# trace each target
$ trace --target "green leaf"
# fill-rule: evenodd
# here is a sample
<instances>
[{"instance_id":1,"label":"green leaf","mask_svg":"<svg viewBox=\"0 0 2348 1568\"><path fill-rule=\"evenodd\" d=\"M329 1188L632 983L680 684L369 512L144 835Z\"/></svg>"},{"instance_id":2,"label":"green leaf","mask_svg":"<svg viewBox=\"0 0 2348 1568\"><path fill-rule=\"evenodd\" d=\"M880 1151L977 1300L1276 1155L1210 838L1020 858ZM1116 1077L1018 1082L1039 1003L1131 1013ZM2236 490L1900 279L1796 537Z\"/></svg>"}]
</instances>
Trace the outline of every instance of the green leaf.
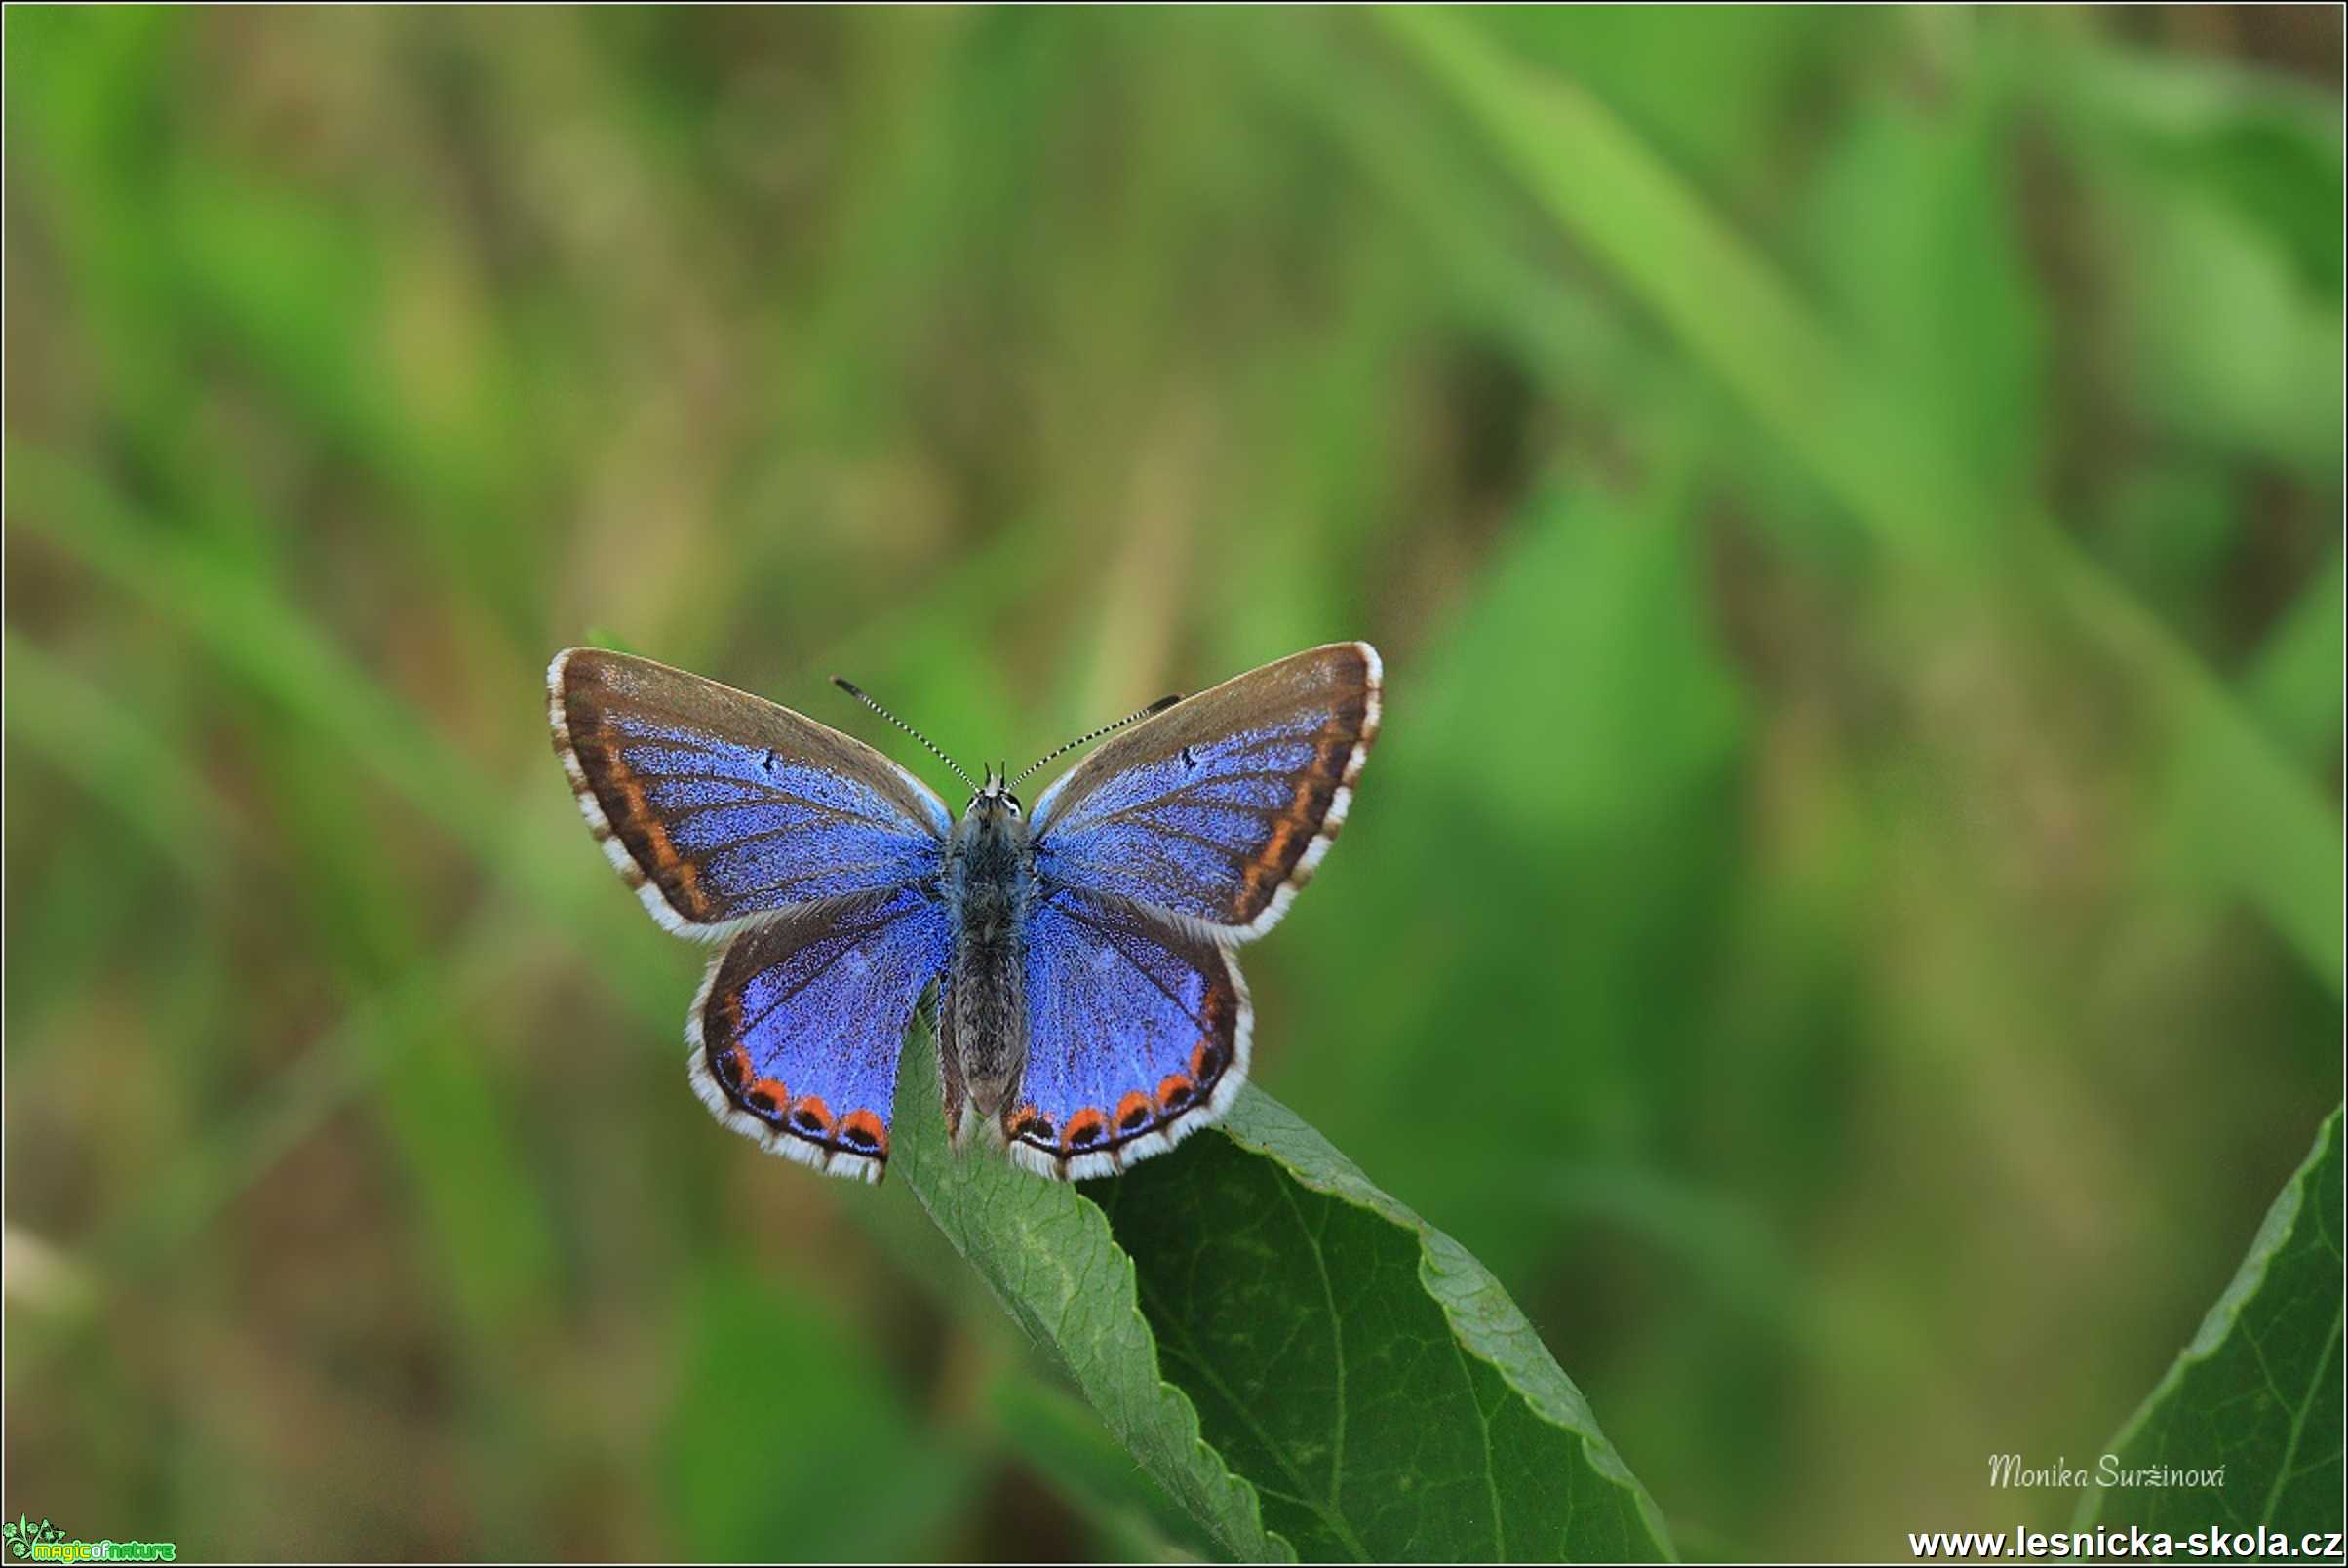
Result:
<instances>
[{"instance_id":1,"label":"green leaf","mask_svg":"<svg viewBox=\"0 0 2348 1568\"><path fill-rule=\"evenodd\" d=\"M2119 1470L2222 1470L2222 1481L2211 1485L2089 1486L2077 1510L2080 1526L2134 1525L2179 1533L2220 1524L2239 1530L2270 1526L2289 1532L2341 1529L2343 1512L2342 1289L2343 1171L2339 1109L2323 1125L2312 1152L2277 1198L2240 1269L2172 1369L2108 1448Z\"/></svg>"},{"instance_id":2,"label":"green leaf","mask_svg":"<svg viewBox=\"0 0 2348 1568\"><path fill-rule=\"evenodd\" d=\"M1251 1086L1222 1127L1117 1179L1075 1189L1038 1181L985 1154L959 1159L946 1146L927 1034L915 1031L900 1084L896 1170L1014 1317L1087 1397L1141 1467L1235 1556L1310 1559L1665 1558L1671 1553L1655 1506L1602 1435L1585 1402L1491 1274L1461 1247L1384 1193L1292 1114Z\"/></svg>"},{"instance_id":3,"label":"green leaf","mask_svg":"<svg viewBox=\"0 0 2348 1568\"><path fill-rule=\"evenodd\" d=\"M2009 183L2011 117L2000 69L1975 72L1958 100L1930 109L1889 94L1856 107L1848 129L1826 155L1812 203L1815 266L1859 343L1910 390L1911 404L2000 502L2036 485L2047 436L2045 352L2042 310Z\"/></svg>"},{"instance_id":4,"label":"green leaf","mask_svg":"<svg viewBox=\"0 0 2348 1568\"><path fill-rule=\"evenodd\" d=\"M1257 1485L1268 1522L1310 1559L1658 1559L1671 1554L1654 1505L1601 1433L1586 1402L1491 1274L1453 1240L1399 1204L1277 1101L1250 1087L1215 1137L1198 1138L1115 1181L1092 1185L1137 1268L1144 1311L1163 1352L1163 1370L1196 1401L1207 1438Z\"/></svg>"},{"instance_id":5,"label":"green leaf","mask_svg":"<svg viewBox=\"0 0 2348 1568\"><path fill-rule=\"evenodd\" d=\"M980 1151L959 1156L948 1142L939 1096L934 1041L925 1028L909 1031L893 1125L896 1145L891 1167L1026 1333L1091 1402L1113 1433L1154 1479L1233 1555L1246 1559L1294 1560L1293 1548L1266 1528L1256 1492L1201 1435L1198 1414L1187 1394L1160 1376L1156 1347L1136 1297L1133 1263L1119 1248L1101 1210L1067 1184L1042 1181Z\"/></svg>"},{"instance_id":6,"label":"green leaf","mask_svg":"<svg viewBox=\"0 0 2348 1568\"><path fill-rule=\"evenodd\" d=\"M2302 286L2336 305L2340 297L2343 262L2340 233L2343 153L2336 96L2220 52L2147 50L2089 30L2030 53L2028 59L2045 112L2071 140L2107 149L2140 170L2150 182L2214 196L2287 258Z\"/></svg>"}]
</instances>

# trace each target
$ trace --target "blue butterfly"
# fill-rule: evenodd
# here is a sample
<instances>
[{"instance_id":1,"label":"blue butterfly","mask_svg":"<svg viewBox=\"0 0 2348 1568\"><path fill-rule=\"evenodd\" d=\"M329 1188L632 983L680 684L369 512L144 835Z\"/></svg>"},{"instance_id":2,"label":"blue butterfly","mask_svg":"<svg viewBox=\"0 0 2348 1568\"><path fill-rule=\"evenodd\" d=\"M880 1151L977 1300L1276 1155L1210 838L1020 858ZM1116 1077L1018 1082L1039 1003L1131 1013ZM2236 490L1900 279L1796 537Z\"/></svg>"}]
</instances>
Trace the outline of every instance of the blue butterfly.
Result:
<instances>
[{"instance_id":1,"label":"blue butterfly","mask_svg":"<svg viewBox=\"0 0 2348 1568\"><path fill-rule=\"evenodd\" d=\"M1113 737L1044 792L1030 817L998 768L978 784L937 752L973 792L960 817L912 774L865 744L782 707L649 660L585 647L561 652L548 672L552 737L591 831L657 921L677 934L723 944L687 1018L693 1089L723 1122L777 1153L830 1173L879 1181L885 1167L901 1042L917 1007L934 1007L946 1119L959 1146L975 1127L1028 1169L1062 1180L1111 1174L1216 1119L1236 1096L1249 1065L1253 1009L1233 950L1275 924L1338 834L1380 722L1381 661L1367 643L1340 643L1301 652L1186 699L1168 698L1066 747Z\"/></svg>"}]
</instances>

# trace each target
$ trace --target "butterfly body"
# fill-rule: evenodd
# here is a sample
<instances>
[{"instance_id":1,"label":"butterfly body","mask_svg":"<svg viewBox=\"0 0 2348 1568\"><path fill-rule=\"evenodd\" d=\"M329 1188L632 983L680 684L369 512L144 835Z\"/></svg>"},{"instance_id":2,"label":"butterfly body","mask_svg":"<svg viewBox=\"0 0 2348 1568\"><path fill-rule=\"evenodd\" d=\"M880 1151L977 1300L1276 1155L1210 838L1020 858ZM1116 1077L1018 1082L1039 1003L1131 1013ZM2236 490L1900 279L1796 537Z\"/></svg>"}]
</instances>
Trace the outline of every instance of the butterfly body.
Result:
<instances>
[{"instance_id":1,"label":"butterfly body","mask_svg":"<svg viewBox=\"0 0 2348 1568\"><path fill-rule=\"evenodd\" d=\"M832 1173L878 1180L885 1166L902 1034L925 1000L938 1018L940 1091L958 1142L978 1128L1029 1170L1063 1179L1108 1174L1168 1147L1228 1109L1249 1068L1253 1012L1234 951L1275 924L1338 833L1379 723L1381 671L1376 651L1357 642L1306 650L1189 698L1144 709L1026 810L992 769L959 817L912 774L860 742L782 707L651 661L594 649L567 649L549 668L549 718L556 748L594 838L658 921L676 933L722 943L687 1018L691 1084L718 1118L776 1153Z\"/></svg>"},{"instance_id":2,"label":"butterfly body","mask_svg":"<svg viewBox=\"0 0 2348 1568\"><path fill-rule=\"evenodd\" d=\"M943 889L950 920L952 958L941 995L941 1053L953 1061L948 1077L947 1122L959 1139L963 1134L965 1104L984 1120L996 1120L1019 1089L1028 1052L1025 986L1027 926L1036 895L1035 858L1024 814L998 776L992 776L957 825L946 851Z\"/></svg>"}]
</instances>

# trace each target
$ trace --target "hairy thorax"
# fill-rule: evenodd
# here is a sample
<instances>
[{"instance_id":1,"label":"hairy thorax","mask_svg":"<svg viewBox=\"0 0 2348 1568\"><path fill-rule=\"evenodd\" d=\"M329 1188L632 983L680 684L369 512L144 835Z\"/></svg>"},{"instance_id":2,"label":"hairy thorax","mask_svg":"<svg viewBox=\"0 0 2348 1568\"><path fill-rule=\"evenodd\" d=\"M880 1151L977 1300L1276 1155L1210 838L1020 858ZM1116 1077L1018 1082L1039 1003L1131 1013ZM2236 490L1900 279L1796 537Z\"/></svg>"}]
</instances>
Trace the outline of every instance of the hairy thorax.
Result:
<instances>
[{"instance_id":1,"label":"hairy thorax","mask_svg":"<svg viewBox=\"0 0 2348 1568\"><path fill-rule=\"evenodd\" d=\"M987 1125L996 1125L1002 1110L1016 1102L1027 1052L1027 1015L1024 993L1026 918L1034 886L1033 857L1025 821L1005 811L975 810L959 822L948 850L945 885L954 921L953 954L943 1000L944 1038L950 1118L957 1111L954 1078Z\"/></svg>"}]
</instances>

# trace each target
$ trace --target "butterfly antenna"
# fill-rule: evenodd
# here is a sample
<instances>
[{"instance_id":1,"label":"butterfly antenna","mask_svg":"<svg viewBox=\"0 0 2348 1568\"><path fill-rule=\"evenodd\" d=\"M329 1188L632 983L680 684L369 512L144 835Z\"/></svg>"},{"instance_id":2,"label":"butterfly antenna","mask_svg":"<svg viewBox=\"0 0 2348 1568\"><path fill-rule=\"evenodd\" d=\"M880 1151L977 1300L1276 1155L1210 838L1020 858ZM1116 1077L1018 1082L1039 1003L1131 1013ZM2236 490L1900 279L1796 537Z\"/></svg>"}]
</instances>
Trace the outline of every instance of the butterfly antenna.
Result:
<instances>
[{"instance_id":1,"label":"butterfly antenna","mask_svg":"<svg viewBox=\"0 0 2348 1568\"><path fill-rule=\"evenodd\" d=\"M925 736L891 713L866 692L845 679L835 676L831 678L835 685L916 740L937 758L976 794L980 792L980 787L965 771Z\"/></svg>"},{"instance_id":2,"label":"butterfly antenna","mask_svg":"<svg viewBox=\"0 0 2348 1568\"><path fill-rule=\"evenodd\" d=\"M1111 734L1139 721L1164 711L1182 700L1182 694L1174 692L1119 720L1063 744L1037 761L1009 782L1013 786L1062 755Z\"/></svg>"}]
</instances>

